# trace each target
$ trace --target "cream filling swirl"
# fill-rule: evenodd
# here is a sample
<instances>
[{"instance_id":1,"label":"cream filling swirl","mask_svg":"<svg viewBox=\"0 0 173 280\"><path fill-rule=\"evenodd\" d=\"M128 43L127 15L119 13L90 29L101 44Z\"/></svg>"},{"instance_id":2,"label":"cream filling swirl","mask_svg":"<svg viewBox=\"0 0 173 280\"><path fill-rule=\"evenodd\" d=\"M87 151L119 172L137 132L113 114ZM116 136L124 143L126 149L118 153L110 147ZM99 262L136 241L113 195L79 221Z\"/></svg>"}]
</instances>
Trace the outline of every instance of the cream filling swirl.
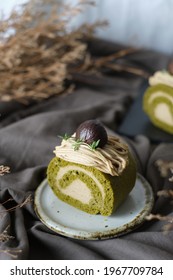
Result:
<instances>
[{"instance_id":1,"label":"cream filling swirl","mask_svg":"<svg viewBox=\"0 0 173 280\"><path fill-rule=\"evenodd\" d=\"M103 148L99 148L93 149L86 143L82 142L77 150L73 149L76 142L75 137L75 133L71 137L66 140L64 138L60 146L56 146L54 152L56 156L70 162L81 164L94 167L102 172L109 174L113 176L119 176L123 171L128 163L128 149L127 145L118 138L114 136L108 136L108 142Z\"/></svg>"}]
</instances>

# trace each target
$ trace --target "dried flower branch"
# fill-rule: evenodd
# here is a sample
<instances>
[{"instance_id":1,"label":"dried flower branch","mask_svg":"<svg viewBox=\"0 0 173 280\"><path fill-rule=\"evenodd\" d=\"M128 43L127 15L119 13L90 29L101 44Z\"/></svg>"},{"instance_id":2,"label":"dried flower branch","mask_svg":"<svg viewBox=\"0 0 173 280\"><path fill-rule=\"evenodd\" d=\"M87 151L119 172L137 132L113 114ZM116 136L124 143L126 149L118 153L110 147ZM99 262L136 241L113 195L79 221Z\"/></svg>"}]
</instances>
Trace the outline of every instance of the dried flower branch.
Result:
<instances>
[{"instance_id":1,"label":"dried flower branch","mask_svg":"<svg viewBox=\"0 0 173 280\"><path fill-rule=\"evenodd\" d=\"M21 208L28 203L32 202L32 198L30 194L22 203L16 205L16 206L6 209L2 211L0 211L0 214L13 211L18 208ZM17 258L18 254L23 251L21 249L17 249L11 248L9 249L0 249L0 253L4 253L8 255L13 258ZM8 241L14 238L15 237L8 234L8 230L9 226L1 233L0 234L0 242L3 242ZM0 204L3 205L4 205L11 201L15 201L13 200L15 199L11 198Z\"/></svg>"},{"instance_id":2,"label":"dried flower branch","mask_svg":"<svg viewBox=\"0 0 173 280\"><path fill-rule=\"evenodd\" d=\"M99 58L93 59L95 58L89 57L88 62L86 56L85 64L83 65L79 65L79 67L76 67L72 69L69 70L71 74L84 72L89 73L101 73L103 68L104 69L111 70L111 71L118 72L125 72L129 73L146 78L150 77L149 76L149 73L142 69L130 66L125 63L123 64L118 63L118 59L122 57L125 57L130 54L135 53L140 50L133 48L126 48L128 49L123 49L112 54Z\"/></svg>"},{"instance_id":3,"label":"dried flower branch","mask_svg":"<svg viewBox=\"0 0 173 280\"><path fill-rule=\"evenodd\" d=\"M163 196L164 197L173 199L173 190L160 190L162 191L158 191L157 194L159 196Z\"/></svg>"},{"instance_id":4,"label":"dried flower branch","mask_svg":"<svg viewBox=\"0 0 173 280\"><path fill-rule=\"evenodd\" d=\"M8 255L13 258L17 258L19 253L23 251L20 249L9 249L1 250L0 248L0 253L4 253Z\"/></svg>"},{"instance_id":5,"label":"dried flower branch","mask_svg":"<svg viewBox=\"0 0 173 280\"><path fill-rule=\"evenodd\" d=\"M145 218L148 220L151 220L156 219L161 221L165 221L168 223L163 226L163 231L164 233L168 233L171 230L173 230L173 217L171 216L163 216L159 214L151 214ZM173 172L173 162L164 161L160 159L156 161L156 165L158 168L162 177L168 177L171 171L172 174ZM169 189L170 190L162 190L157 192L157 195L160 196L165 197L171 199L171 202L173 202L173 190ZM173 182L173 177L171 177L170 179L169 177L169 181Z\"/></svg>"},{"instance_id":6,"label":"dried flower branch","mask_svg":"<svg viewBox=\"0 0 173 280\"><path fill-rule=\"evenodd\" d=\"M94 66L99 69L102 67L118 72L123 72L123 71L134 74L134 75L141 76L147 78L149 77L149 73L141 69L130 66L126 64L123 64L117 63L117 59L128 56L130 54L136 53L140 49L132 48L126 48L128 49L123 49L105 57L98 58L94 63Z\"/></svg>"},{"instance_id":7,"label":"dried flower branch","mask_svg":"<svg viewBox=\"0 0 173 280\"><path fill-rule=\"evenodd\" d=\"M80 11L79 6L71 7L67 8L65 4L61 4L53 0L49 1L50 7L49 16L47 11L42 10L41 13L38 9L34 12L33 5L39 4L32 0L27 4L21 12L13 12L7 20L1 21L0 28L1 35L0 54L0 79L1 89L0 94L1 100L7 101L13 99L20 99L20 101L30 99L43 99L63 92L65 89L64 81L69 75L67 67L73 62L74 63L85 60L86 49L87 47L81 40L87 31L87 27L80 28L70 33L67 33L69 21L72 16ZM6 39L6 34L12 29L15 32ZM88 1L79 1L79 5L88 3ZM38 2L46 5L46 1L43 0ZM92 28L90 25L90 32Z\"/></svg>"},{"instance_id":8,"label":"dried flower branch","mask_svg":"<svg viewBox=\"0 0 173 280\"><path fill-rule=\"evenodd\" d=\"M31 194L23 201L23 202L16 205L10 208L0 211L0 214L7 212L10 212L16 210L17 208L21 208L25 205L32 202L33 200ZM14 201L14 199L10 199L12 198L9 199L2 203L2 205L3 205L10 201Z\"/></svg>"},{"instance_id":9,"label":"dried flower branch","mask_svg":"<svg viewBox=\"0 0 173 280\"><path fill-rule=\"evenodd\" d=\"M0 176L2 176L6 173L9 173L10 172L10 168L8 166L0 165Z\"/></svg>"},{"instance_id":10,"label":"dried flower branch","mask_svg":"<svg viewBox=\"0 0 173 280\"><path fill-rule=\"evenodd\" d=\"M161 221L165 221L168 223L163 226L163 231L165 234L169 232L169 231L173 229L173 217L169 216L163 216L159 214L151 214L146 217L147 220L151 220L156 219Z\"/></svg>"},{"instance_id":11,"label":"dried flower branch","mask_svg":"<svg viewBox=\"0 0 173 280\"><path fill-rule=\"evenodd\" d=\"M158 168L162 177L166 177L170 174L169 173L173 168L173 162L170 162L164 161L160 159L156 161L156 165Z\"/></svg>"},{"instance_id":12,"label":"dried flower branch","mask_svg":"<svg viewBox=\"0 0 173 280\"><path fill-rule=\"evenodd\" d=\"M12 257L13 258L17 258L17 254L23 251L20 249L16 249L12 248L10 249L0 249L0 253L4 253ZM0 234L0 242L4 242L8 241L15 238L13 237L15 236L12 236L8 234L8 230L9 226L1 233Z\"/></svg>"},{"instance_id":13,"label":"dried flower branch","mask_svg":"<svg viewBox=\"0 0 173 280\"><path fill-rule=\"evenodd\" d=\"M169 178L169 181L173 182L173 176ZM173 175L173 168L171 166L170 170ZM172 164L173 166L173 163Z\"/></svg>"},{"instance_id":14,"label":"dried flower branch","mask_svg":"<svg viewBox=\"0 0 173 280\"><path fill-rule=\"evenodd\" d=\"M87 38L94 34L97 27L101 27L107 23L103 22L97 22L93 24L84 24L74 30L70 30L70 23L73 18L77 14L81 13L84 4L94 5L94 1L81 0L74 6L70 6L54 0L49 0L49 7L46 0L30 0L28 4L21 6L21 10L13 11L9 18L0 21L0 82L1 86L0 93L0 100L8 101L13 99L27 103L30 99L35 100L40 100L66 92L68 87L65 81L69 79L72 84L76 81L72 78L74 73L91 73L101 71L103 67L116 71L126 71L138 75L146 76L143 70L123 65L116 64L115 60L125 56L136 51L135 49L122 50L109 56L98 59L93 59L87 48Z\"/></svg>"},{"instance_id":15,"label":"dried flower branch","mask_svg":"<svg viewBox=\"0 0 173 280\"><path fill-rule=\"evenodd\" d=\"M0 234L0 242L4 242L14 238L14 237L9 235L8 232L9 226L7 226L7 228L1 233Z\"/></svg>"},{"instance_id":16,"label":"dried flower branch","mask_svg":"<svg viewBox=\"0 0 173 280\"><path fill-rule=\"evenodd\" d=\"M21 252L23 250L18 249L14 249L13 248L9 249L0 249L0 253L4 253L12 257L13 258L17 258L17 254ZM15 238L14 237L14 236L9 235L8 232L9 226L7 226L7 228L1 233L0 234L0 242L4 242L8 241Z\"/></svg>"}]
</instances>

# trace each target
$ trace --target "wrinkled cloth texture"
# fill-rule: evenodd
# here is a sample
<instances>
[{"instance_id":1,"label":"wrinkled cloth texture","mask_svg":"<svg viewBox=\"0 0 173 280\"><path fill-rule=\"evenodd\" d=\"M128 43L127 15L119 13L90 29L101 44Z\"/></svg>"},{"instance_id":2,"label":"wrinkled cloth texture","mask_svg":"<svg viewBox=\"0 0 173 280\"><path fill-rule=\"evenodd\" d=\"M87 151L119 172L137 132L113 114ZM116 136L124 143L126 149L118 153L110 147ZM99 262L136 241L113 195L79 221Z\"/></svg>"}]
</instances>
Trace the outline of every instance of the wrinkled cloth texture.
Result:
<instances>
[{"instance_id":1,"label":"wrinkled cloth texture","mask_svg":"<svg viewBox=\"0 0 173 280\"><path fill-rule=\"evenodd\" d=\"M79 74L77 88L71 93L58 96L41 102L28 105L21 104L13 101L8 103L0 102L0 165L10 165L10 173L0 177L0 234L7 233L11 238L0 240L0 259L25 259L86 260L103 260L164 259L168 260L173 259L173 235L171 231L165 235L162 230L165 222L156 220L148 221L135 230L119 237L106 240L78 240L62 236L48 229L39 219L34 210L34 192L46 176L46 168L53 155L54 147L60 143L59 135L72 134L80 123L88 119L99 119L111 133L116 133L130 106L137 96L143 83L147 80L139 76L121 72L119 73L107 73L102 77L89 76L84 79ZM155 201L152 213L158 213L162 215L172 215L173 209L168 198L156 196L158 190L171 188L172 184L167 178L162 178L158 169L155 164L156 160L161 159L168 161L173 161L173 143L162 143L154 144L144 135L136 135L133 139L125 138L136 160L138 171L151 183L155 196ZM170 57L151 51L145 50L140 50L127 56L126 60L132 65L140 67L150 74L157 70L166 68ZM89 43L89 48L92 54L97 56L106 55L118 50L120 46L102 41L94 40ZM29 197L33 199L21 207L16 207L24 202ZM13 211L6 210L14 207Z\"/></svg>"}]
</instances>

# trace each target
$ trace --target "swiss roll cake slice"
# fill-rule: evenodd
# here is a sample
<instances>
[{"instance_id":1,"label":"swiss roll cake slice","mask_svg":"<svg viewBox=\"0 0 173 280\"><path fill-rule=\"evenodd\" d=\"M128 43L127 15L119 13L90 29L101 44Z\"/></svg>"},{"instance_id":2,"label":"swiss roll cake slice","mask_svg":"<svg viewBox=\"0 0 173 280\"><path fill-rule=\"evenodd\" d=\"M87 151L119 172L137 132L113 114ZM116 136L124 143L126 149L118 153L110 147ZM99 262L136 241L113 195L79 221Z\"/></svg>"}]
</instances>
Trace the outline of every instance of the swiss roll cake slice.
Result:
<instances>
[{"instance_id":1,"label":"swiss roll cake slice","mask_svg":"<svg viewBox=\"0 0 173 280\"><path fill-rule=\"evenodd\" d=\"M50 162L47 169L47 178L50 186L58 198L68 204L90 214L100 214L104 216L108 216L112 214L126 198L135 185L136 175L136 165L134 160L129 151L128 146L117 137L113 136L108 136L104 128L96 121L91 120L83 123L72 136L65 136L60 145L55 147L55 156Z\"/></svg>"},{"instance_id":2,"label":"swiss roll cake slice","mask_svg":"<svg viewBox=\"0 0 173 280\"><path fill-rule=\"evenodd\" d=\"M150 87L147 89L144 95L143 102L143 108L146 113L149 117L151 121L154 125L167 132L173 134L173 76L168 73L169 72L163 71L159 71L154 74L149 80Z\"/></svg>"},{"instance_id":3,"label":"swiss roll cake slice","mask_svg":"<svg viewBox=\"0 0 173 280\"><path fill-rule=\"evenodd\" d=\"M97 214L99 213L104 216L108 216L112 214L125 199L134 186L136 178L136 169L135 162L129 154L129 162L122 174L119 176L113 176L109 174L104 173L94 167L73 163L68 162L60 158L56 157L53 158L48 167L47 175L48 177L48 182L59 199L81 210L91 214Z\"/></svg>"}]
</instances>

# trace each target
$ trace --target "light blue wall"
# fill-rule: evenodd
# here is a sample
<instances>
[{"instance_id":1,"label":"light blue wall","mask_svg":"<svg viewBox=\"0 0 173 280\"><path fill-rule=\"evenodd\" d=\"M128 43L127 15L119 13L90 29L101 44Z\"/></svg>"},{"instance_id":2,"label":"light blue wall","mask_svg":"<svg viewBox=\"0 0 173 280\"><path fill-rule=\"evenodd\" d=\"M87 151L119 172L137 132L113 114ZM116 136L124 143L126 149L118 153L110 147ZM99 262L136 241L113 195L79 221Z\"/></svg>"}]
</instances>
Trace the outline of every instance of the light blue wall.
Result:
<instances>
[{"instance_id":1,"label":"light blue wall","mask_svg":"<svg viewBox=\"0 0 173 280\"><path fill-rule=\"evenodd\" d=\"M109 26L98 30L96 35L102 38L128 45L143 47L160 51L166 53L173 54L173 0L95 0L96 7L87 6L83 14L74 18L72 26L77 26L82 22L94 22L98 20L109 20ZM0 10L3 10L7 13L17 2L17 4L25 2L27 0L0 0ZM75 4L78 0L56 0L68 3Z\"/></svg>"},{"instance_id":2,"label":"light blue wall","mask_svg":"<svg viewBox=\"0 0 173 280\"><path fill-rule=\"evenodd\" d=\"M8 16L13 8L17 5L23 4L24 3L28 1L29 0L0 0L0 11L2 15L2 12L4 16Z\"/></svg>"},{"instance_id":3,"label":"light blue wall","mask_svg":"<svg viewBox=\"0 0 173 280\"><path fill-rule=\"evenodd\" d=\"M145 47L151 49L152 49L171 54L173 54L173 0L96 0L97 6L96 8L91 7L87 8L84 14L79 19L80 22L83 21L93 22L97 20L102 20L107 19L109 22L109 27L102 29L97 32L97 35L103 38L125 44L129 44L135 46ZM76 2L76 0L68 0L65 2ZM73 20L76 22L78 20Z\"/></svg>"}]
</instances>

